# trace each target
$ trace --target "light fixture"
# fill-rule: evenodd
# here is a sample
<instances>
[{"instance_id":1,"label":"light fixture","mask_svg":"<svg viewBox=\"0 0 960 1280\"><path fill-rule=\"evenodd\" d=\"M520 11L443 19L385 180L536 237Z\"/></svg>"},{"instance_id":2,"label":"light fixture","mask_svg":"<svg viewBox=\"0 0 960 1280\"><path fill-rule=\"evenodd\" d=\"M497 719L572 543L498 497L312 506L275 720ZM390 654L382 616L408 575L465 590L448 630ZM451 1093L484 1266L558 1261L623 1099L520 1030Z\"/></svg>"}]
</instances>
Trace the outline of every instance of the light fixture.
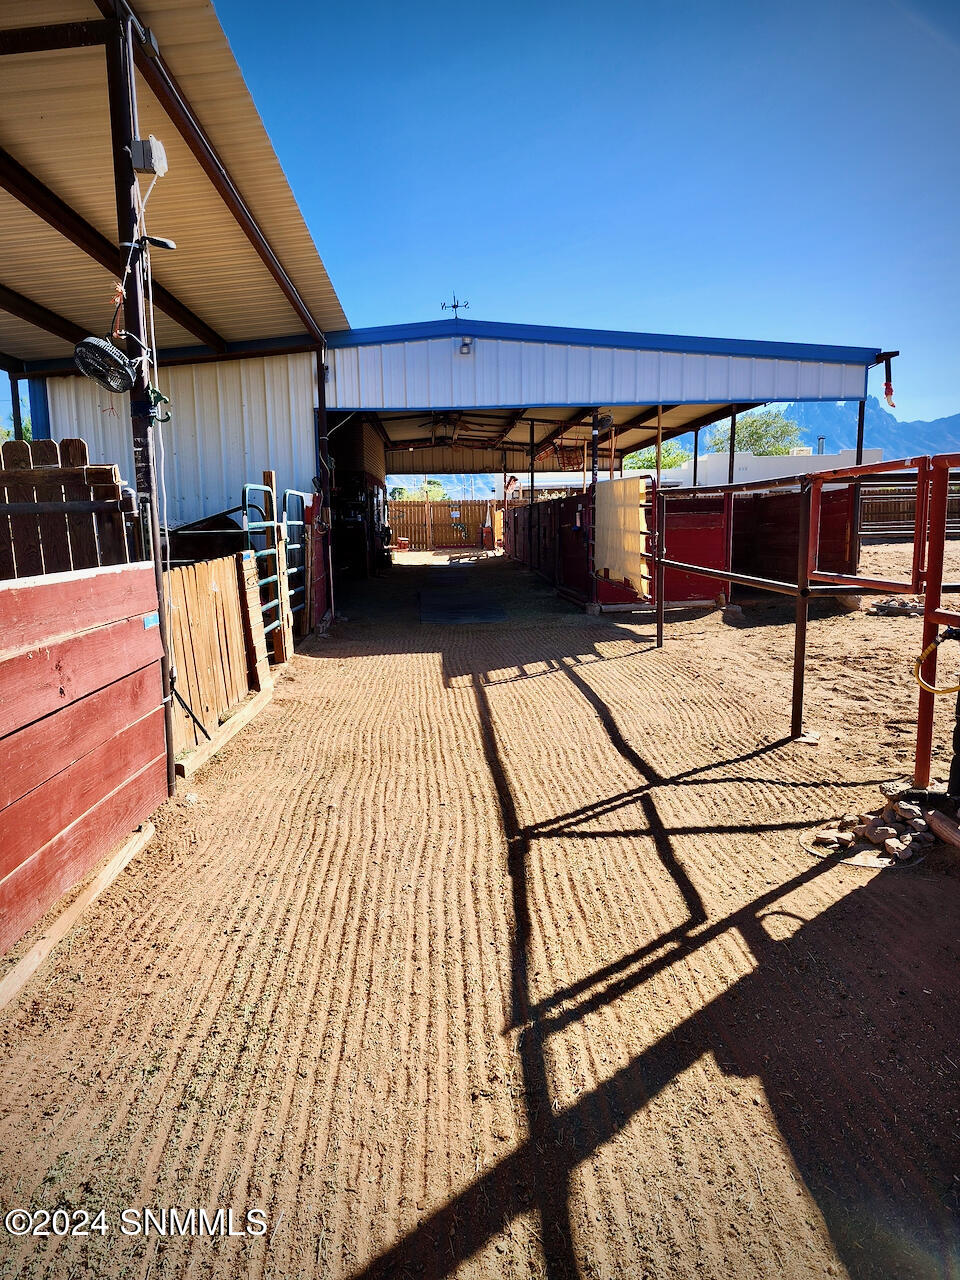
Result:
<instances>
[{"instance_id":1,"label":"light fixture","mask_svg":"<svg viewBox=\"0 0 960 1280\"><path fill-rule=\"evenodd\" d=\"M463 336L461 340L459 351L461 355L469 355L472 353L473 339L471 336Z\"/></svg>"}]
</instances>

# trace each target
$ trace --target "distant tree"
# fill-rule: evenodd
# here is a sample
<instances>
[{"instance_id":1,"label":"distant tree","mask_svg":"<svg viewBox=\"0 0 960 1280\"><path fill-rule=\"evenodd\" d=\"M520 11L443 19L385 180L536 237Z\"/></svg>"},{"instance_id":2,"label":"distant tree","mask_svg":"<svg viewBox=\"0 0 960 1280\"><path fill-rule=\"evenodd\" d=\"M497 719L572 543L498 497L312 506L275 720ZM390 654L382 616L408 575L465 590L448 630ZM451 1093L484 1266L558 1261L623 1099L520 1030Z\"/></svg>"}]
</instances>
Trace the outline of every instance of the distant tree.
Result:
<instances>
[{"instance_id":1,"label":"distant tree","mask_svg":"<svg viewBox=\"0 0 960 1280\"><path fill-rule=\"evenodd\" d=\"M403 486L394 486L388 492L389 499L394 501L413 500L426 500L437 501L446 499L448 495L441 481L432 477L425 477L421 483L415 488L410 488Z\"/></svg>"},{"instance_id":2,"label":"distant tree","mask_svg":"<svg viewBox=\"0 0 960 1280\"><path fill-rule=\"evenodd\" d=\"M786 417L780 409L762 409L745 414L737 418L735 446L737 452L751 453L760 456L785 455L803 443L800 428L796 422ZM726 421L716 427L709 440L710 450L719 453L728 452L730 444L730 422Z\"/></svg>"},{"instance_id":3,"label":"distant tree","mask_svg":"<svg viewBox=\"0 0 960 1280\"><path fill-rule=\"evenodd\" d=\"M0 442L14 438L13 418L11 413L6 421L0 427ZM22 416L22 427L23 439L29 442L32 438L32 434L31 421L29 415Z\"/></svg>"},{"instance_id":4,"label":"distant tree","mask_svg":"<svg viewBox=\"0 0 960 1280\"><path fill-rule=\"evenodd\" d=\"M661 468L664 470L682 466L693 455L675 440L670 440L662 443L661 454ZM625 456L623 464L624 470L656 470L656 449L654 445Z\"/></svg>"}]
</instances>

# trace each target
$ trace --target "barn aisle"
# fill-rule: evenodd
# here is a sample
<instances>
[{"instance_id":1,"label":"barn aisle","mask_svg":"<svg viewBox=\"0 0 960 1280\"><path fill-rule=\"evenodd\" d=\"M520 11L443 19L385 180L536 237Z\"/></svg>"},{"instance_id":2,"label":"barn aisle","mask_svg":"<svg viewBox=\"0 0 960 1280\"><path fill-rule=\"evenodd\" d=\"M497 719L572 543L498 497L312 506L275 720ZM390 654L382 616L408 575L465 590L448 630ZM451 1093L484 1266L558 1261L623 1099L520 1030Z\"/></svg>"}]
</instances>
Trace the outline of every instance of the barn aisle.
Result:
<instances>
[{"instance_id":1,"label":"barn aisle","mask_svg":"<svg viewBox=\"0 0 960 1280\"><path fill-rule=\"evenodd\" d=\"M877 781L896 769L896 748L824 734L821 750L784 742L791 627L774 612L756 630L726 627L716 613L679 619L657 653L649 622L585 618L517 567L497 558L465 567L495 615L486 621L438 618L436 569L416 562L354 596L330 638L312 640L292 661L269 707L157 815L158 837L95 904L0 1022L2 1206L104 1210L110 1233L71 1238L0 1239L0 1276L263 1277L484 1276L935 1277L960 1266L955 1170L958 911L960 876L935 864L907 874L876 874L807 857L797 836L827 817L875 805ZM248 1210L263 1210L266 1234L220 1238L123 1235L119 1213L126 1207L232 1208L238 1231ZM843 659L862 641L861 668L837 691L825 677L811 692L812 714L866 725L858 690L870 680L871 645L847 631ZM894 619L891 642L908 650L914 637Z\"/></svg>"}]
</instances>

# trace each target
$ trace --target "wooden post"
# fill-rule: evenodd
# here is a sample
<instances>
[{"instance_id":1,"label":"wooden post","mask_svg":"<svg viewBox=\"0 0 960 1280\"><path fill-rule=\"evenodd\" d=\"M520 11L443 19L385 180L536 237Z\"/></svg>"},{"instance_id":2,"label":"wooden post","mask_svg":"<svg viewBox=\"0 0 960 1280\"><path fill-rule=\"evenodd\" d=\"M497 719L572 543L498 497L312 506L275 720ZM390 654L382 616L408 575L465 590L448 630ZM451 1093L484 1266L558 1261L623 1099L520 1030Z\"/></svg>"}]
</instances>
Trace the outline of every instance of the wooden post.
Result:
<instances>
[{"instance_id":1,"label":"wooden post","mask_svg":"<svg viewBox=\"0 0 960 1280\"><path fill-rule=\"evenodd\" d=\"M134 385L130 392L130 400L136 495L146 511L150 532L158 599L159 626L163 651L161 670L167 755L167 792L173 796L176 784L170 670L170 642L164 595L161 542L156 490L153 421L153 408L149 396L149 373L143 354L148 348L142 254L135 252L126 284L123 308L123 326L131 336L126 341L128 355L137 362ZM107 82L119 242L131 244L139 237L138 214L139 186L132 159L132 140L139 134L135 91L132 19L126 17L116 23L106 43Z\"/></svg>"},{"instance_id":2,"label":"wooden post","mask_svg":"<svg viewBox=\"0 0 960 1280\"><path fill-rule=\"evenodd\" d=\"M259 577L255 555L252 551L239 552L236 558L241 611L247 658L249 688L260 691L272 685L269 667L260 596Z\"/></svg>"}]
</instances>

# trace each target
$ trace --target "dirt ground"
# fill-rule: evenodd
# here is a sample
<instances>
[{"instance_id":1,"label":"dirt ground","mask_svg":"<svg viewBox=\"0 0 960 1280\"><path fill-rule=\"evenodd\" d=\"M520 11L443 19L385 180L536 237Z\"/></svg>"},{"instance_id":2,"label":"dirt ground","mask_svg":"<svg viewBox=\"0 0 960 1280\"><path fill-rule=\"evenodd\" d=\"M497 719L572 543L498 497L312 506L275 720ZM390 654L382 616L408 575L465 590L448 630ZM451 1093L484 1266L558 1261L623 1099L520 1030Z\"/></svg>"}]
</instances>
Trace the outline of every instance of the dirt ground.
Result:
<instances>
[{"instance_id":1,"label":"dirt ground","mask_svg":"<svg viewBox=\"0 0 960 1280\"><path fill-rule=\"evenodd\" d=\"M733 1278L843 1276L905 1280L960 1275L958 1189L960 875L943 851L914 868L876 873L807 856L797 841L828 818L879 806L878 782L911 769L919 622L815 608L809 633L808 723L819 743L788 742L792 639L789 601L748 606L733 626L717 612L672 616L659 652L648 619L583 616L529 574L498 558L449 566L413 555L339 605L349 618L295 657L267 709L157 815L158 836L92 908L0 1020L0 1196L3 1208L105 1209L107 1236L0 1240L2 1277L273 1277L488 1276ZM120 1233L121 1209L172 1206L264 1211L266 1236L166 1238ZM488 610L496 620L462 625L420 621L420 592ZM954 700L939 699L939 771L946 762Z\"/></svg>"}]
</instances>

